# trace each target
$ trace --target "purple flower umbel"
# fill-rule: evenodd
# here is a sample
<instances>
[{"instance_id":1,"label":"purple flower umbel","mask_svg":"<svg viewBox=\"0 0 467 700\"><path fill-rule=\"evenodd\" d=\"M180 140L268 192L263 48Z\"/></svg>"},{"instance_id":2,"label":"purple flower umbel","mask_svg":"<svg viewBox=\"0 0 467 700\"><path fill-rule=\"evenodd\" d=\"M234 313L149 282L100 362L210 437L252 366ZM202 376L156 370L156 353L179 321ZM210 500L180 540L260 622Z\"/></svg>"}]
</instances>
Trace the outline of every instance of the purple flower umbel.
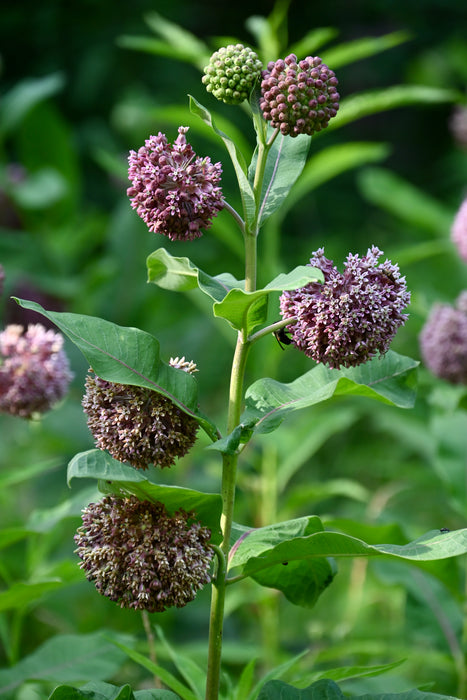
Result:
<instances>
[{"instance_id":1,"label":"purple flower umbel","mask_svg":"<svg viewBox=\"0 0 467 700\"><path fill-rule=\"evenodd\" d=\"M467 198L465 198L457 212L452 225L451 232L451 238L457 248L459 255L467 263Z\"/></svg>"},{"instance_id":2,"label":"purple flower umbel","mask_svg":"<svg viewBox=\"0 0 467 700\"><path fill-rule=\"evenodd\" d=\"M447 304L435 304L432 309L419 336L420 348L423 361L433 374L454 384L467 384L467 291L463 291L457 299L455 307Z\"/></svg>"},{"instance_id":3,"label":"purple flower umbel","mask_svg":"<svg viewBox=\"0 0 467 700\"><path fill-rule=\"evenodd\" d=\"M173 466L176 458L185 455L194 444L199 425L196 420L184 412L169 399L161 394L146 388L110 382L102 379L91 373L86 377L86 391L82 404L87 417L88 426L92 433L97 447L107 451L117 460L127 462L136 468L146 469L150 463L162 468Z\"/></svg>"},{"instance_id":4,"label":"purple flower umbel","mask_svg":"<svg viewBox=\"0 0 467 700\"><path fill-rule=\"evenodd\" d=\"M83 510L82 523L75 536L76 552L82 561L81 566L88 580L94 582L98 592L124 607L152 612L161 612L170 607L183 607L194 599L198 590L211 581L209 571L213 551L209 545L211 531L195 520L194 514L180 510L170 516L163 504L158 502L140 501L135 497L121 499L107 495L99 503L91 503Z\"/></svg>"},{"instance_id":5,"label":"purple flower umbel","mask_svg":"<svg viewBox=\"0 0 467 700\"><path fill-rule=\"evenodd\" d=\"M21 325L11 324L0 333L0 412L7 413L25 418L31 418L34 414L45 412L65 396L72 378L67 357L63 349L63 336L39 324L30 324L26 331Z\"/></svg>"},{"instance_id":6,"label":"purple flower umbel","mask_svg":"<svg viewBox=\"0 0 467 700\"><path fill-rule=\"evenodd\" d=\"M283 292L280 299L280 307L283 318L298 319L286 327L295 346L315 361L325 363L331 368L356 366L367 361L378 353L385 354L398 328L405 323L408 316L401 312L410 302L410 294L407 290L405 278L400 276L399 268L387 260L378 266L377 262L382 252L374 245L363 258L349 253L342 274L324 255L323 248L316 251L310 261L311 266L319 268L324 273L324 283L311 283L301 289Z\"/></svg>"},{"instance_id":7,"label":"purple flower umbel","mask_svg":"<svg viewBox=\"0 0 467 700\"><path fill-rule=\"evenodd\" d=\"M262 96L260 104L264 118L271 122L272 127L279 128L282 134L295 137L301 134L311 135L327 127L330 119L335 116L339 108L339 95L336 88L338 81L333 71L326 66L319 57L308 57L298 62L296 55L290 54L284 60L280 59L275 62L270 62L266 70L262 72L261 92Z\"/></svg>"},{"instance_id":8,"label":"purple flower umbel","mask_svg":"<svg viewBox=\"0 0 467 700\"><path fill-rule=\"evenodd\" d=\"M171 240L191 240L201 236L201 229L206 229L210 227L212 220L223 207L222 189L219 185L221 177L221 163L212 164L209 157L198 158L184 137L189 127L180 127L178 136L173 145L169 144L165 135L161 133L146 140L145 145L137 151L130 151L128 176L133 184L126 191L131 200L131 205L145 222L151 231L165 235Z\"/></svg>"}]
</instances>

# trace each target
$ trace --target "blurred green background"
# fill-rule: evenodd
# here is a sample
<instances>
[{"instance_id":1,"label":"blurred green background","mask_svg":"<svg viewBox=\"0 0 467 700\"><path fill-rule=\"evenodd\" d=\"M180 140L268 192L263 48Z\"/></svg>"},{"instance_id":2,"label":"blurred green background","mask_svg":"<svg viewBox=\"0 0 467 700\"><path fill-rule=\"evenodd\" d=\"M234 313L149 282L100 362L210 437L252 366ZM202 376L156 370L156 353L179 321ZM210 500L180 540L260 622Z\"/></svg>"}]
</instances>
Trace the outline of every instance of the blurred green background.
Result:
<instances>
[{"instance_id":1,"label":"blurred green background","mask_svg":"<svg viewBox=\"0 0 467 700\"><path fill-rule=\"evenodd\" d=\"M172 142L180 124L190 125L190 140L196 152L224 162L224 192L234 205L239 203L233 171L221 144L188 112L189 93L226 121L248 156L255 139L244 111L219 104L203 90L199 65L163 42L161 17L193 34L209 52L236 39L255 46L261 33L264 60L283 56L310 31L326 27L319 55L332 57L333 48L350 43L350 54L336 70L342 97L403 84L455 90L460 102L467 86L467 12L464 0L277 3L269 24L260 19L273 12L273 3L161 2L22 1L1 10L0 197L0 261L7 277L0 309L4 323L32 321L8 298L13 295L38 301L48 308L100 316L123 325L139 326L159 337L163 359L182 354L198 363L202 410L222 423L234 337L227 325L212 319L201 294L177 295L146 284L145 257L162 244L175 256L188 256L211 276L227 270L242 278L241 239L224 211L201 240L173 244L149 232L131 209L126 194L126 156L152 133L164 132ZM419 359L418 334L434 301L452 302L467 285L467 269L449 240L452 219L467 191L467 144L457 141L450 126L455 107L453 99L382 111L320 134L312 142L310 157L330 165L327 180L303 188L293 207L269 220L260 239L260 283L307 260L321 245L340 268L348 252L363 254L374 243L399 265L413 294L409 320L392 345L395 350ZM331 524L363 523L362 535L375 542L411 540L429 529L466 526L466 422L463 387L451 387L421 368L417 406L410 413L356 399L335 399L291 419L278 432L258 440L245 452L239 485L237 521L257 525L315 512ZM307 647L306 668L408 660L390 675L348 682L348 693L394 690L425 684L438 693L462 693L466 683L464 656L465 560L444 561L423 570L388 563L340 562L340 574L310 615L291 607L272 592L246 583L231 589L226 626L226 663L233 676L255 654L265 667ZM81 507L95 495L93 484L66 486L66 464L75 453L93 447L80 405L86 366L73 346L67 345L75 376L70 393L61 406L33 424L0 415L0 524L1 530L0 607L1 665L13 665L58 634L87 634L102 627L133 634L145 651L140 618L99 597L77 568L72 539ZM208 591L203 591L189 608L155 617L175 644L202 662L205 656ZM262 375L289 381L310 368L309 361L271 339L263 339L252 352L248 382ZM202 435L193 452L159 479L207 490L218 490L220 463ZM350 142L372 144L371 154L333 176L331 149ZM399 32L392 48L352 61L352 41ZM113 678L142 685L149 675L122 661ZM43 686L17 684L12 695L19 698L42 697Z\"/></svg>"}]
</instances>

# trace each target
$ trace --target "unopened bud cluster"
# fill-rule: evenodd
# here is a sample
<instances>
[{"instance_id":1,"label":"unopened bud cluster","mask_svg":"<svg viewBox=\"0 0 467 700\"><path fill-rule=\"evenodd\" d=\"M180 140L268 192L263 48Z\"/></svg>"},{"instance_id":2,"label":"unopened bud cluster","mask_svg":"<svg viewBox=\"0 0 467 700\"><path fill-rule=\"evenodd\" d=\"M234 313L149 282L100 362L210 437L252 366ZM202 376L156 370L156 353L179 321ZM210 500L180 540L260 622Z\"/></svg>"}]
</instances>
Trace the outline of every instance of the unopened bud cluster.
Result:
<instances>
[{"instance_id":1,"label":"unopened bud cluster","mask_svg":"<svg viewBox=\"0 0 467 700\"><path fill-rule=\"evenodd\" d=\"M182 607L194 599L198 590L211 581L209 571L213 553L209 543L211 531L194 520L193 514L180 510L170 516L163 504L139 500L135 497L121 499L108 495L97 503L91 503L83 510L82 523L75 536L76 552L82 561L81 566L88 580L95 583L97 591L122 607L152 612L161 612L170 607Z\"/></svg>"},{"instance_id":2,"label":"unopened bud cluster","mask_svg":"<svg viewBox=\"0 0 467 700\"><path fill-rule=\"evenodd\" d=\"M90 372L85 380L86 390L82 403L89 427L98 448L106 450L117 460L128 463L136 468L145 469L151 464L161 467L171 467L175 462L176 458L184 456L194 444L198 428L198 422L182 410L168 398L147 388L110 382L102 379Z\"/></svg>"},{"instance_id":3,"label":"unopened bud cluster","mask_svg":"<svg viewBox=\"0 0 467 700\"><path fill-rule=\"evenodd\" d=\"M407 290L405 277L401 277L398 266L387 260L378 266L378 259L383 253L374 245L363 258L349 253L342 274L324 255L324 250L320 249L314 253L309 264L320 269L324 276L324 283L311 283L301 289L283 292L280 299L280 307L283 318L296 320L286 327L295 346L315 361L327 364L331 368L356 366L367 361L378 354L385 354L398 328L405 323L408 316L402 312L410 300L410 294Z\"/></svg>"},{"instance_id":4,"label":"unopened bud cluster","mask_svg":"<svg viewBox=\"0 0 467 700\"><path fill-rule=\"evenodd\" d=\"M339 95L336 88L338 81L333 71L326 66L319 57L308 57L299 61L294 53L284 58L268 64L267 70L263 71L261 87L262 98L260 104L265 119L271 122L272 127L280 129L282 134L295 137L301 134L311 135L327 127L330 119L335 116L339 108Z\"/></svg>"},{"instance_id":5,"label":"unopened bud cluster","mask_svg":"<svg viewBox=\"0 0 467 700\"><path fill-rule=\"evenodd\" d=\"M24 418L30 418L37 414L44 413L65 396L73 375L70 371L68 359L63 349L63 336L39 324L30 324L26 330L20 325L10 324L0 334L0 412L7 413Z\"/></svg>"},{"instance_id":6,"label":"unopened bud cluster","mask_svg":"<svg viewBox=\"0 0 467 700\"><path fill-rule=\"evenodd\" d=\"M459 296L454 307L448 304L435 304L432 309L421 332L419 339L422 358L429 370L435 375L454 384L467 384L467 291L463 291Z\"/></svg>"},{"instance_id":7,"label":"unopened bud cluster","mask_svg":"<svg viewBox=\"0 0 467 700\"><path fill-rule=\"evenodd\" d=\"M204 69L205 74L202 79L207 91L211 93L218 99L229 104L238 104L249 99L252 90L256 82L260 77L263 66L256 53L251 49L241 44L223 46L211 56L209 63Z\"/></svg>"}]
</instances>

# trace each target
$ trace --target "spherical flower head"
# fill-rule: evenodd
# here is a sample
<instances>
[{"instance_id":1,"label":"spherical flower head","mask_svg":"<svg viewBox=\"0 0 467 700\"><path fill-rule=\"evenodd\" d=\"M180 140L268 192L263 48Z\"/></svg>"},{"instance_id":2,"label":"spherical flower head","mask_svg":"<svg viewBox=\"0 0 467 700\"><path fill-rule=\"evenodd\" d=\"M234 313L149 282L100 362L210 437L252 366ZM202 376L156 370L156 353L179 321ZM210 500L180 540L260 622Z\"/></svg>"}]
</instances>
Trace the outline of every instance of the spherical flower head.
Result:
<instances>
[{"instance_id":1,"label":"spherical flower head","mask_svg":"<svg viewBox=\"0 0 467 700\"><path fill-rule=\"evenodd\" d=\"M378 259L383 253L374 245L363 258L349 253L342 274L324 255L324 249L316 250L309 264L320 269L324 276L324 283L311 283L301 289L283 292L280 299L280 307L283 318L298 319L286 327L291 336L292 343L309 357L332 368L356 366L367 361L378 354L385 354L398 328L405 323L408 316L402 312L410 300L410 294L407 290L405 278L400 276L399 268L388 260L378 265Z\"/></svg>"},{"instance_id":2,"label":"spherical flower head","mask_svg":"<svg viewBox=\"0 0 467 700\"><path fill-rule=\"evenodd\" d=\"M86 391L82 403L88 425L98 448L106 450L117 460L128 463L138 469L146 469L150 463L163 468L173 466L176 459L186 454L194 444L198 428L198 422L179 408L168 398L159 393L146 388L110 382L102 379L90 372L85 381Z\"/></svg>"},{"instance_id":3,"label":"spherical flower head","mask_svg":"<svg viewBox=\"0 0 467 700\"><path fill-rule=\"evenodd\" d=\"M173 145L169 144L165 135L159 132L158 136L150 136L138 151L130 151L128 176L132 184L127 190L132 207L148 226L149 230L166 236L171 240L192 240L201 236L201 230L210 228L213 219L224 206L220 183L222 169L220 163L212 164L209 157L197 157L185 136L189 127L180 127L178 136Z\"/></svg>"},{"instance_id":4,"label":"spherical flower head","mask_svg":"<svg viewBox=\"0 0 467 700\"><path fill-rule=\"evenodd\" d=\"M297 136L301 134L312 135L328 126L329 120L336 115L339 108L339 94L337 90L338 81L333 71L326 66L319 57L308 57L299 61L294 53L281 60L270 62L266 70L262 72L261 92L262 96L260 105L264 118L271 123L271 127L280 129L283 135Z\"/></svg>"},{"instance_id":5,"label":"spherical flower head","mask_svg":"<svg viewBox=\"0 0 467 700\"><path fill-rule=\"evenodd\" d=\"M107 496L97 503L91 503L83 510L82 523L74 538L77 545L76 552L82 561L80 565L89 581L94 582L97 591L122 607L151 612L161 612L170 607L183 607L194 599L198 590L210 581L209 569L213 554L209 544L211 531L195 520L194 514L180 510L170 516L163 504L139 500L133 496L123 499Z\"/></svg>"},{"instance_id":6,"label":"spherical flower head","mask_svg":"<svg viewBox=\"0 0 467 700\"><path fill-rule=\"evenodd\" d=\"M457 300L455 306L444 304L435 304L432 309L420 334L419 340L422 359L430 371L436 376L455 384L467 384L467 291L463 291Z\"/></svg>"},{"instance_id":7,"label":"spherical flower head","mask_svg":"<svg viewBox=\"0 0 467 700\"><path fill-rule=\"evenodd\" d=\"M223 46L211 56L209 63L204 69L204 74L202 81L208 92L212 93L217 99L229 104L238 104L248 99L256 82L260 77L263 66L256 53L251 49L241 44Z\"/></svg>"},{"instance_id":8,"label":"spherical flower head","mask_svg":"<svg viewBox=\"0 0 467 700\"><path fill-rule=\"evenodd\" d=\"M458 211L454 219L451 230L451 238L457 248L459 254L462 259L467 262L467 198L465 198Z\"/></svg>"},{"instance_id":9,"label":"spherical flower head","mask_svg":"<svg viewBox=\"0 0 467 700\"><path fill-rule=\"evenodd\" d=\"M65 396L70 382L73 376L70 371L68 359L63 349L63 336L39 324L30 324L26 331L22 325L10 324L0 334L0 412L6 413L24 418L29 418L47 411Z\"/></svg>"}]
</instances>

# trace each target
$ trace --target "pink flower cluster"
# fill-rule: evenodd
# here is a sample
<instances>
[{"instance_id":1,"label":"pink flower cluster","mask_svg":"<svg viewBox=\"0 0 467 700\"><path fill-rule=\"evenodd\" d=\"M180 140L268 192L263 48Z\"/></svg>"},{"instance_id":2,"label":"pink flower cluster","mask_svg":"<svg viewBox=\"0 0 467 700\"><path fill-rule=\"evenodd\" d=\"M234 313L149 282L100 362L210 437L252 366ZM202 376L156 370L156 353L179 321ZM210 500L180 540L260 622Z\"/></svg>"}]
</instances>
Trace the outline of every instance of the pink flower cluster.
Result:
<instances>
[{"instance_id":1,"label":"pink flower cluster","mask_svg":"<svg viewBox=\"0 0 467 700\"><path fill-rule=\"evenodd\" d=\"M467 198L465 198L460 207L454 219L451 230L451 239L456 246L459 254L462 259L467 262Z\"/></svg>"},{"instance_id":2,"label":"pink flower cluster","mask_svg":"<svg viewBox=\"0 0 467 700\"><path fill-rule=\"evenodd\" d=\"M224 206L222 192L219 184L221 177L221 163L212 164L209 157L197 157L185 136L189 127L180 127L178 136L173 145L169 144L165 135L161 133L146 140L145 145L137 151L130 151L128 176L132 184L127 191L132 206L147 225L150 231L165 235L171 240L192 240L201 236L201 230L209 228L213 219Z\"/></svg>"},{"instance_id":3,"label":"pink flower cluster","mask_svg":"<svg viewBox=\"0 0 467 700\"><path fill-rule=\"evenodd\" d=\"M398 266L387 260L378 266L378 259L383 253L374 245L361 259L358 255L349 254L342 274L324 255L323 248L316 251L310 261L311 266L319 268L324 273L324 284L312 283L301 289L283 292L280 299L280 307L283 318L294 320L287 328L294 345L315 361L325 363L331 368L356 366L367 361L379 353L384 355L399 327L404 324L408 316L402 312L410 300L410 294L407 290L405 278L400 275Z\"/></svg>"},{"instance_id":4,"label":"pink flower cluster","mask_svg":"<svg viewBox=\"0 0 467 700\"><path fill-rule=\"evenodd\" d=\"M435 304L432 309L420 334L419 340L422 359L430 371L435 375L454 384L467 384L467 291L463 291L459 296L454 307L448 304Z\"/></svg>"},{"instance_id":5,"label":"pink flower cluster","mask_svg":"<svg viewBox=\"0 0 467 700\"><path fill-rule=\"evenodd\" d=\"M69 369L69 363L63 348L63 336L38 324L30 324L25 332L21 325L11 324L0 333L0 412L7 413L28 419L37 413L42 413L48 410L65 395L73 375Z\"/></svg>"}]
</instances>

